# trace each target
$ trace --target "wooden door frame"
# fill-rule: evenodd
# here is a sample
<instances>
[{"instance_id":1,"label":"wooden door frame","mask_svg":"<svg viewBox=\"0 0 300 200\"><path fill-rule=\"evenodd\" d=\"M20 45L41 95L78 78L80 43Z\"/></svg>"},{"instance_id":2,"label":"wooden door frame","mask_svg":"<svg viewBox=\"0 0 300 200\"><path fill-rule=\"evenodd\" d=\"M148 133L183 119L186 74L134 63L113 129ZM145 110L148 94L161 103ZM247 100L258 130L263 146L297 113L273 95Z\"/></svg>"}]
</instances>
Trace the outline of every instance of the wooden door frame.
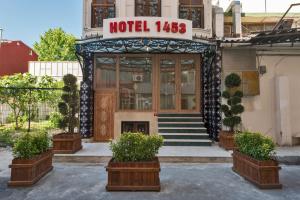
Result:
<instances>
[{"instance_id":1,"label":"wooden door frame","mask_svg":"<svg viewBox=\"0 0 300 200\"><path fill-rule=\"evenodd\" d=\"M157 72L157 84L156 82L157 88L156 96L157 100L157 111L161 113L197 113L201 112L201 105L200 107L201 99L201 65L200 67L201 63L200 55L198 54L167 54L159 55L158 53L157 58L156 66ZM161 59L169 59L167 58L174 59L175 59L176 62L175 67L175 86L176 98L175 102L176 104L176 108L172 110L164 110L160 109L160 63ZM195 60L196 79L195 82L196 108L193 110L185 110L181 109L181 66L180 61L185 58L191 58Z\"/></svg>"},{"instance_id":2,"label":"wooden door frame","mask_svg":"<svg viewBox=\"0 0 300 200\"><path fill-rule=\"evenodd\" d=\"M183 59L194 59L195 69L196 74L195 75L195 92L196 100L195 105L196 103L196 108L193 110L185 110L181 108L181 88L180 86L179 89L180 94L178 95L180 99L179 101L179 105L177 106L180 106L179 111L179 112L184 113L193 113L193 112L197 113L201 112L201 90L201 67L200 56L198 55L192 54L181 54L179 58L179 62ZM181 74L181 64L179 64L179 74ZM181 82L181 75L180 77L180 84Z\"/></svg>"},{"instance_id":3,"label":"wooden door frame","mask_svg":"<svg viewBox=\"0 0 300 200\"><path fill-rule=\"evenodd\" d=\"M102 57L110 57L116 59L116 88L96 88L97 73L96 67L95 65L93 87L95 93L102 92L115 92L115 112L176 112L201 112L201 78L201 56L198 54L146 54L114 54L100 53L94 55L94 62L96 65L96 59L98 55ZM123 110L119 109L120 101L119 91L120 89L120 56L131 57L150 57L152 60L152 110ZM177 82L175 84L176 93L178 93L176 96L176 109L172 110L161 110L160 107L160 62L162 58L171 59L175 59L176 63L175 68L175 78ZM181 69L180 60L183 58L192 58L195 60L196 70L196 110L181 110L181 89L180 85L181 81Z\"/></svg>"},{"instance_id":4,"label":"wooden door frame","mask_svg":"<svg viewBox=\"0 0 300 200\"><path fill-rule=\"evenodd\" d=\"M157 76L157 88L156 92L157 104L157 111L160 113L174 113L178 112L178 106L177 108L178 99L178 95L176 95L175 100L175 109L166 110L162 110L160 107L160 87L161 83L160 78L161 72L160 68L161 60L164 59L174 59L175 61L175 95L177 92L177 85L176 81L178 78L178 72L177 74L178 68L178 58L173 54L163 54L161 55L157 55Z\"/></svg>"}]
</instances>

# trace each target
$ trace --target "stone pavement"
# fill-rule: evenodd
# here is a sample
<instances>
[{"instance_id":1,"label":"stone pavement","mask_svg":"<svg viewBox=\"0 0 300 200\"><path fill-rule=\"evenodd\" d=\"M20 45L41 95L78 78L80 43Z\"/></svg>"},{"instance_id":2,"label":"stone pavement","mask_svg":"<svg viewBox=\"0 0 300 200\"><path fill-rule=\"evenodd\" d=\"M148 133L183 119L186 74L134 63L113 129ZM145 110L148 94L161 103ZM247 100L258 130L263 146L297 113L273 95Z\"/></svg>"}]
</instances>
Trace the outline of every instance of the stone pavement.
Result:
<instances>
[{"instance_id":1,"label":"stone pavement","mask_svg":"<svg viewBox=\"0 0 300 200\"><path fill-rule=\"evenodd\" d=\"M54 170L45 177L33 187L25 188L7 188L6 184L9 179L9 170L6 169L0 172L0 199L7 200L104 200L131 200L135 199L140 200L200 200L204 199L211 200L300 200L300 166L283 166L280 174L280 178L283 185L283 190L259 190L239 176L232 172L231 168L231 164L162 164L161 179L162 188L161 192L106 192L105 188L107 176L103 165L69 164L58 163L54 165Z\"/></svg>"},{"instance_id":2,"label":"stone pavement","mask_svg":"<svg viewBox=\"0 0 300 200\"><path fill-rule=\"evenodd\" d=\"M33 187L25 188L7 188L7 183L10 176L10 171L8 167L12 159L11 152L7 150L0 149L0 200L83 200L130 200L134 199L143 200L153 199L158 200L183 200L200 200L204 199L213 200L300 200L300 166L292 166L282 165L282 169L280 172L280 179L283 186L283 190L260 190L246 181L231 170L232 164L228 163L218 164L209 164L193 163L195 164L174 163L170 164L166 163L162 163L161 179L162 189L160 193L152 192L106 192L105 189L107 175L103 164L55 163L54 170L45 177Z\"/></svg>"},{"instance_id":3,"label":"stone pavement","mask_svg":"<svg viewBox=\"0 0 300 200\"><path fill-rule=\"evenodd\" d=\"M177 162L182 163L232 163L231 151L226 151L220 148L215 144L210 147L192 147L164 146L160 149L159 154L160 162L173 163ZM83 149L75 154L71 155L55 155L54 161L58 162L66 162L89 163L103 163L108 162L112 155L108 143L83 143ZM285 164L296 164L300 165L300 146L293 147L278 147L276 151L277 156L276 156L280 163Z\"/></svg>"}]
</instances>

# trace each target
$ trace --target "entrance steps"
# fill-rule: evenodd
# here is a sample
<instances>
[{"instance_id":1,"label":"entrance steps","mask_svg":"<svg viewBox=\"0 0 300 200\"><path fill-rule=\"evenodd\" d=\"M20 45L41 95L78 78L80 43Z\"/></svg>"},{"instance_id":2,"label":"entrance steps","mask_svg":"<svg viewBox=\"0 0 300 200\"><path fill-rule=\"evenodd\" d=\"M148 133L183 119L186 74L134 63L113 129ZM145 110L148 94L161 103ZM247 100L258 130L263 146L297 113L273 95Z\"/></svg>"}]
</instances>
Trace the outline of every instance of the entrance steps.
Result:
<instances>
[{"instance_id":1,"label":"entrance steps","mask_svg":"<svg viewBox=\"0 0 300 200\"><path fill-rule=\"evenodd\" d=\"M162 113L157 115L158 117L158 130L159 134L163 136L164 140L164 146L211 146L213 142L209 139L209 135L207 134L207 130L204 126L202 115L199 113L182 113L184 114L178 113Z\"/></svg>"}]
</instances>

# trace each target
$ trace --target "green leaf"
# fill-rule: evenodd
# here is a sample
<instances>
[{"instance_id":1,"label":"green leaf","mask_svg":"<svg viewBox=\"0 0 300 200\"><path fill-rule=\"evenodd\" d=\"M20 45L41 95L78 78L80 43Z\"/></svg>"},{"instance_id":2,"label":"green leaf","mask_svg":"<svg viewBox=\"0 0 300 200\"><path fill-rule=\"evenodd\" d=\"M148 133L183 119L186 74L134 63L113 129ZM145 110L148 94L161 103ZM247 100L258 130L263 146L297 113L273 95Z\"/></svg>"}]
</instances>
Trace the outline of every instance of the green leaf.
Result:
<instances>
[{"instance_id":1,"label":"green leaf","mask_svg":"<svg viewBox=\"0 0 300 200\"><path fill-rule=\"evenodd\" d=\"M238 87L241 85L241 80L240 76L234 73L232 73L226 77L225 80L225 85L227 88L231 88Z\"/></svg>"},{"instance_id":2,"label":"green leaf","mask_svg":"<svg viewBox=\"0 0 300 200\"><path fill-rule=\"evenodd\" d=\"M75 48L76 39L73 35L69 34L68 34L60 28L56 28L54 29L50 29L46 32L40 37L40 41L34 44L34 48L35 52L39 55L39 60L42 61L76 61Z\"/></svg>"}]
</instances>

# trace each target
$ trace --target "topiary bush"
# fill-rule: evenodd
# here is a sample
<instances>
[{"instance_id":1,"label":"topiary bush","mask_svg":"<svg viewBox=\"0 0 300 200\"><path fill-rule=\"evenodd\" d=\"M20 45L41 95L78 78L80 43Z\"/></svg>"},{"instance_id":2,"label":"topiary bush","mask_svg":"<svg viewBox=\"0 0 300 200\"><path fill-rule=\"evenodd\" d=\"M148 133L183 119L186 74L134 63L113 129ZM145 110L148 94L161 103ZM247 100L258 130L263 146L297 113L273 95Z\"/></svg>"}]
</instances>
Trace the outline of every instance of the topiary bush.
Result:
<instances>
[{"instance_id":1,"label":"topiary bush","mask_svg":"<svg viewBox=\"0 0 300 200\"><path fill-rule=\"evenodd\" d=\"M50 140L46 132L38 132L34 133L26 133L22 135L18 138L16 140L13 147L13 154L15 158L28 159L30 159L37 155L41 154L47 151L50 147Z\"/></svg>"},{"instance_id":2,"label":"topiary bush","mask_svg":"<svg viewBox=\"0 0 300 200\"><path fill-rule=\"evenodd\" d=\"M59 121L59 128L66 130L66 128L68 133L72 134L75 132L75 128L78 127L79 121L78 117L79 109L79 92L77 86L77 79L74 75L68 74L63 77L64 86L63 89L63 93L61 97L62 101L58 104L59 111L62 116L62 117Z\"/></svg>"},{"instance_id":3,"label":"topiary bush","mask_svg":"<svg viewBox=\"0 0 300 200\"><path fill-rule=\"evenodd\" d=\"M223 120L223 124L227 127L229 127L230 131L234 131L234 128L241 123L241 119L240 114L244 112L244 108L241 104L243 95L243 92L237 89L240 87L241 83L241 79L238 74L232 73L226 77L225 82L226 90L222 93L222 97L226 100L226 104L222 104L221 109L221 110L225 117Z\"/></svg>"},{"instance_id":4,"label":"topiary bush","mask_svg":"<svg viewBox=\"0 0 300 200\"><path fill-rule=\"evenodd\" d=\"M272 139L259 133L245 132L241 132L243 133L236 134L235 137L235 142L240 152L258 160L270 160L275 154L275 144L272 140Z\"/></svg>"},{"instance_id":5,"label":"topiary bush","mask_svg":"<svg viewBox=\"0 0 300 200\"><path fill-rule=\"evenodd\" d=\"M119 140L114 143L112 142L110 145L111 151L112 149L114 161L119 162L135 162L148 161L152 161L158 153L159 148L163 146L163 140L162 136L155 135L151 136L147 136L141 133L123 133Z\"/></svg>"}]
</instances>

